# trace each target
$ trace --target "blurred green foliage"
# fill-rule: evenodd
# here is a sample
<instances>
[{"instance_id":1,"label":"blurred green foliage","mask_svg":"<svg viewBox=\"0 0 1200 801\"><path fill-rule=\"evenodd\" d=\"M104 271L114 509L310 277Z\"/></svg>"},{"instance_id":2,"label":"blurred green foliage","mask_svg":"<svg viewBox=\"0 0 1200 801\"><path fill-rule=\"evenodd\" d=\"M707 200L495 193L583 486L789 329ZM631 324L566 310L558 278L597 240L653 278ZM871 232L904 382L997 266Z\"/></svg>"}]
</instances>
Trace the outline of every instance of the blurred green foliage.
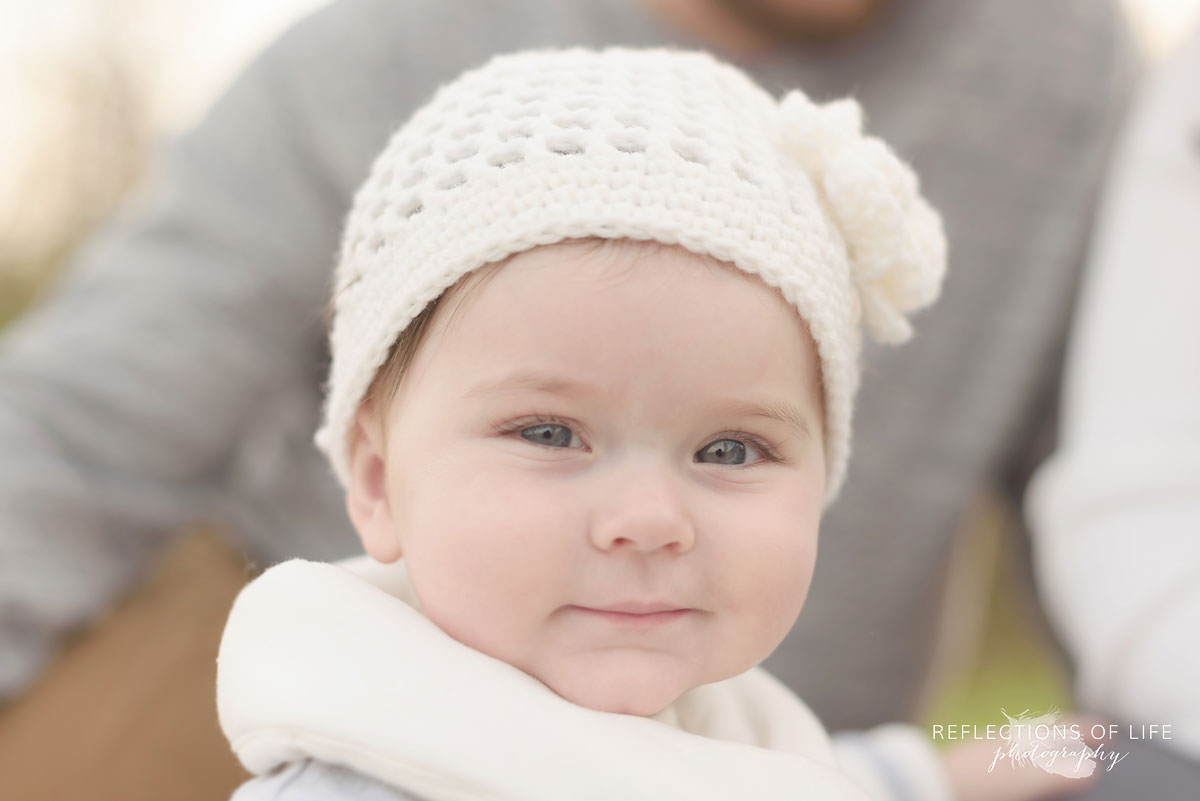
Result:
<instances>
[{"instance_id":1,"label":"blurred green foliage","mask_svg":"<svg viewBox=\"0 0 1200 801\"><path fill-rule=\"evenodd\" d=\"M1075 708L1068 671L1048 637L1028 612L1027 591L1018 583L1011 542L1001 548L994 565L993 588L988 604L984 634L980 649L970 669L947 683L932 701L920 725L927 731L932 723L978 725L1006 723L1002 709L1013 715L1029 709L1035 714L1054 708L1070 713ZM938 748L953 745L953 741L943 739L933 741Z\"/></svg>"}]
</instances>

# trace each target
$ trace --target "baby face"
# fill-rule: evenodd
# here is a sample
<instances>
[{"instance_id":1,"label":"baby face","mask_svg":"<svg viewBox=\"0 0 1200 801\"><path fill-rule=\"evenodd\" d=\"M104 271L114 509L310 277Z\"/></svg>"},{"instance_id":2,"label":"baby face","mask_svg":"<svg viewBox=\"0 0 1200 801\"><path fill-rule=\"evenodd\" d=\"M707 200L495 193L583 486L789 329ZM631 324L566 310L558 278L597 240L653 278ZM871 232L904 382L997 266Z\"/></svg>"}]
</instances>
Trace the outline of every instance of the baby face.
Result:
<instances>
[{"instance_id":1,"label":"baby face","mask_svg":"<svg viewBox=\"0 0 1200 801\"><path fill-rule=\"evenodd\" d=\"M480 281L440 309L397 395L387 409L386 437L369 406L358 412L348 507L369 552L382 562L403 558L425 615L462 644L522 669L571 702L601 711L654 715L692 687L735 676L761 662L781 642L801 609L812 574L825 481L817 355L797 311L756 277L676 248L630 246L598 251L564 243L533 249L467 278Z\"/></svg>"}]
</instances>

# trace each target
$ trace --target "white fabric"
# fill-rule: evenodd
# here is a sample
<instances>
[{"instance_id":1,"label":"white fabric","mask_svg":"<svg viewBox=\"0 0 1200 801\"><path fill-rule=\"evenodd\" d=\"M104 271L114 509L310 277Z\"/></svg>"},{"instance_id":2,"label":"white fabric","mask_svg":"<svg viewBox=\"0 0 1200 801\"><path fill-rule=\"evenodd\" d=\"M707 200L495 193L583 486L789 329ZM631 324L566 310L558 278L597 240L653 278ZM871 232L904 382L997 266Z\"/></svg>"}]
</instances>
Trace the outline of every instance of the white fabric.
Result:
<instances>
[{"instance_id":1,"label":"white fabric","mask_svg":"<svg viewBox=\"0 0 1200 801\"><path fill-rule=\"evenodd\" d=\"M222 639L218 662L218 709L221 726L243 766L260 775L281 764L309 757L351 768L432 801L495 799L598 801L652 799L792 801L796 798L862 800L868 796L838 770L828 736L806 705L759 667L726 681L694 688L653 718L594 711L568 702L528 674L455 641L420 613L402 561L386 566L364 556L333 564L294 560L272 567L244 588L235 602Z\"/></svg>"},{"instance_id":2,"label":"white fabric","mask_svg":"<svg viewBox=\"0 0 1200 801\"><path fill-rule=\"evenodd\" d=\"M953 801L955 795L944 763L927 734L915 726L891 722L863 732L839 732L832 740L840 768L876 801Z\"/></svg>"},{"instance_id":3,"label":"white fabric","mask_svg":"<svg viewBox=\"0 0 1200 801\"><path fill-rule=\"evenodd\" d=\"M1172 724L1173 736L1163 744L1200 758L1200 504L1200 234L1200 39L1195 37L1142 93L1118 148L1097 229L1093 259L1083 288L1065 376L1060 450L1036 473L1027 501L1041 592L1078 665L1078 693L1086 706L1137 723Z\"/></svg>"},{"instance_id":4,"label":"white fabric","mask_svg":"<svg viewBox=\"0 0 1200 801\"><path fill-rule=\"evenodd\" d=\"M359 190L347 221L335 284L331 371L323 425L314 438L344 485L348 479L346 443L355 409L396 338L423 308L470 270L543 244L590 236L661 241L724 260L776 287L808 323L819 352L826 395L827 506L837 496L844 478L850 446L852 405L858 387L862 321L878 340L897 344L912 334L906 315L936 300L945 273L946 245L940 216L920 197L917 177L882 141L861 134L861 110L849 98L820 107L795 90L778 102L739 70L700 51L616 48L537 50L499 56L445 86L392 137Z\"/></svg>"}]
</instances>

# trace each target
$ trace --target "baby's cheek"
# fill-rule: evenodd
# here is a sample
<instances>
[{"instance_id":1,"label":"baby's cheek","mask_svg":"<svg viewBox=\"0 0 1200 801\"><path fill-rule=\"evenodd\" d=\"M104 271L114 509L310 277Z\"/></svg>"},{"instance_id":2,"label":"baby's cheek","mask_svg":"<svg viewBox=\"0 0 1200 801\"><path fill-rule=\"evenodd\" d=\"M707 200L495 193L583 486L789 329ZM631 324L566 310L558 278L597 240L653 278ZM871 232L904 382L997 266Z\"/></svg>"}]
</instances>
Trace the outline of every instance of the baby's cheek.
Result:
<instances>
[{"instance_id":1,"label":"baby's cheek","mask_svg":"<svg viewBox=\"0 0 1200 801\"><path fill-rule=\"evenodd\" d=\"M747 573L756 577L757 596L759 603L756 613L759 629L770 650L774 649L786 635L801 612L812 578L816 552L816 532L797 531L793 528L791 532L764 546L757 556L757 566Z\"/></svg>"},{"instance_id":2,"label":"baby's cheek","mask_svg":"<svg viewBox=\"0 0 1200 801\"><path fill-rule=\"evenodd\" d=\"M530 603L550 604L557 584L571 579L566 563L569 540L578 525L579 514L563 498L518 476L485 475L477 473L453 486L446 486L415 501L426 510L420 517L424 530L418 538L424 548L410 548L411 556L424 558L452 593L458 594L459 604L488 610L477 614L494 620L509 610L515 618Z\"/></svg>"},{"instance_id":3,"label":"baby's cheek","mask_svg":"<svg viewBox=\"0 0 1200 801\"><path fill-rule=\"evenodd\" d=\"M447 526L439 543L411 556L416 563L410 569L417 592L425 612L436 625L459 642L495 658L515 664L519 663L535 611L530 605L546 605L538 592L538 570L526 550L512 545L511 539L486 520L478 518Z\"/></svg>"}]
</instances>

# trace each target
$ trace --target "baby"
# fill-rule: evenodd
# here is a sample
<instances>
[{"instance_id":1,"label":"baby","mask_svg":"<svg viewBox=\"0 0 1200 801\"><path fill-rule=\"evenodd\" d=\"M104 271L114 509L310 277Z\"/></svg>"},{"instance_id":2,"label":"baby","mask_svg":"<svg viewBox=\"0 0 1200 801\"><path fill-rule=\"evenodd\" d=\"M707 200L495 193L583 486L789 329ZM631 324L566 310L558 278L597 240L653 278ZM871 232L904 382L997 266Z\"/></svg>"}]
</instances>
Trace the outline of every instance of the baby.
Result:
<instances>
[{"instance_id":1,"label":"baby","mask_svg":"<svg viewBox=\"0 0 1200 801\"><path fill-rule=\"evenodd\" d=\"M332 565L295 560L269 569L238 596L221 645L218 689L221 724L241 762L257 775L235 798L547 799L861 799L876 788L836 758L826 733L802 702L757 666L781 642L801 610L814 568L820 519L846 476L862 326L881 342L900 343L912 333L906 315L936 300L947 255L939 217L919 195L916 176L879 140L864 136L854 101L817 105L795 90L778 102L737 69L696 51L611 49L531 51L502 56L446 85L393 136L357 195L345 231L332 305L332 364L323 426L315 437L346 489L347 507L368 555ZM931 774L920 798L946 797L945 777Z\"/></svg>"}]
</instances>

